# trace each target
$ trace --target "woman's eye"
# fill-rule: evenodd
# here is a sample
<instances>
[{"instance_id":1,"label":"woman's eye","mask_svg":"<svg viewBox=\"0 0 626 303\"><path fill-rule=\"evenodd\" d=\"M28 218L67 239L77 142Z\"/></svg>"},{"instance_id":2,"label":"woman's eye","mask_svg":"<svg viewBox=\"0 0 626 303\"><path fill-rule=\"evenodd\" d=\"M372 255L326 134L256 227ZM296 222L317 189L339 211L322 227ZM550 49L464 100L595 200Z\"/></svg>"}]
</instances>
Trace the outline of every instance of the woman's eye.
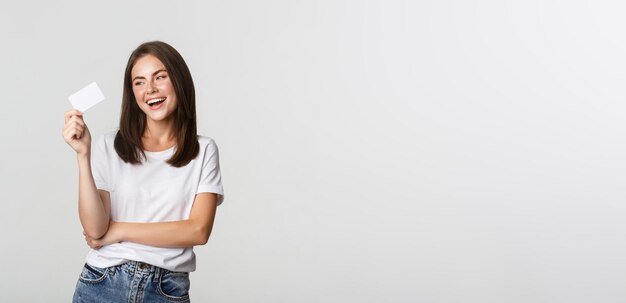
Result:
<instances>
[{"instance_id":1,"label":"woman's eye","mask_svg":"<svg viewBox=\"0 0 626 303\"><path fill-rule=\"evenodd\" d=\"M166 77L165 75L159 75L159 77L158 75L156 79L162 79Z\"/></svg>"},{"instance_id":2,"label":"woman's eye","mask_svg":"<svg viewBox=\"0 0 626 303\"><path fill-rule=\"evenodd\" d=\"M143 82L135 82L135 84L133 85L137 86L143 84Z\"/></svg>"}]
</instances>

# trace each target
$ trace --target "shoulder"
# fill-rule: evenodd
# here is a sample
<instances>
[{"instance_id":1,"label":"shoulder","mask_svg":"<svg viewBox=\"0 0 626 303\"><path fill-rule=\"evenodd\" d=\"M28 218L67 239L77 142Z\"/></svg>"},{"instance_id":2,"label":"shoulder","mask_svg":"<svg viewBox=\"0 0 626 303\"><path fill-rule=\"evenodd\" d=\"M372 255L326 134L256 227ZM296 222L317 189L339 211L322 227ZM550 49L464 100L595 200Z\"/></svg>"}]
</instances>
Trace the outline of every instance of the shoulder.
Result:
<instances>
[{"instance_id":1,"label":"shoulder","mask_svg":"<svg viewBox=\"0 0 626 303\"><path fill-rule=\"evenodd\" d=\"M98 137L95 143L99 146L109 147L113 147L114 145L115 138L118 131L116 129L115 131L111 131L103 134Z\"/></svg>"},{"instance_id":2,"label":"shoulder","mask_svg":"<svg viewBox=\"0 0 626 303\"><path fill-rule=\"evenodd\" d=\"M97 160L94 161L99 163L99 159L106 159L110 160L112 156L116 154L114 144L115 138L117 131L112 131L101 135L96 138L92 143L92 158Z\"/></svg>"},{"instance_id":3,"label":"shoulder","mask_svg":"<svg viewBox=\"0 0 626 303\"><path fill-rule=\"evenodd\" d=\"M213 138L201 135L198 135L197 138L198 138L198 142L200 146L201 149L211 148L213 149L217 149L217 145L214 139Z\"/></svg>"},{"instance_id":4,"label":"shoulder","mask_svg":"<svg viewBox=\"0 0 626 303\"><path fill-rule=\"evenodd\" d=\"M114 144L116 135L118 131L116 129L115 131L111 131L103 134L99 136L93 141L92 146L92 151L94 151L106 154L112 154L115 150Z\"/></svg>"},{"instance_id":5,"label":"shoulder","mask_svg":"<svg viewBox=\"0 0 626 303\"><path fill-rule=\"evenodd\" d=\"M210 161L219 158L219 152L218 147L214 139L206 136L198 135L199 150L199 154L203 160L202 162Z\"/></svg>"}]
</instances>

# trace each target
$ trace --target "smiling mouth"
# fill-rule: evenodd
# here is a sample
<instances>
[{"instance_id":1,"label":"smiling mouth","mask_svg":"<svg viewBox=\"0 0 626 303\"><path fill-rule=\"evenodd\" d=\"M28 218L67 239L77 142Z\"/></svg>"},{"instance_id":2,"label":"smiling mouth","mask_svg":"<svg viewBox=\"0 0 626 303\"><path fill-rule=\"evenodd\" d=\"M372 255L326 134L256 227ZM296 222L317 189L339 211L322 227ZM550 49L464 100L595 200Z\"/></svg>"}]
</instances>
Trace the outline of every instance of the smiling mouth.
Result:
<instances>
[{"instance_id":1,"label":"smiling mouth","mask_svg":"<svg viewBox=\"0 0 626 303\"><path fill-rule=\"evenodd\" d=\"M167 99L164 97L160 97L162 98L155 98L151 99L146 102L150 107L155 107L164 102Z\"/></svg>"}]
</instances>

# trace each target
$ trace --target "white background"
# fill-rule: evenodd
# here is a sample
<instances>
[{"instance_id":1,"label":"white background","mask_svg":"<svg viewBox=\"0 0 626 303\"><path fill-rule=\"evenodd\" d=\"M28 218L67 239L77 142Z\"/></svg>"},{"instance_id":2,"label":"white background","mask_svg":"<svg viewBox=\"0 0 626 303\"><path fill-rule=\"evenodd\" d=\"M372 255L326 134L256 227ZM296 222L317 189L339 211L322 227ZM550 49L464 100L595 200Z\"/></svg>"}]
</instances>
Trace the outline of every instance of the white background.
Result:
<instances>
[{"instance_id":1,"label":"white background","mask_svg":"<svg viewBox=\"0 0 626 303\"><path fill-rule=\"evenodd\" d=\"M94 137L117 127L124 69L129 53L142 42L158 39L170 43L181 52L190 67L196 83L199 131L219 144L226 201L220 206L209 244L197 248L198 270L192 274L192 301L203 302L626 302L625 137L626 5L623 1L537 0L501 1L456 0L422 1L149 1L13 1L0 9L1 156L0 225L0 302L69 302L87 250L77 215L77 168L74 154L62 139L63 113L71 107L66 97L95 80L108 98L84 115Z\"/></svg>"}]
</instances>

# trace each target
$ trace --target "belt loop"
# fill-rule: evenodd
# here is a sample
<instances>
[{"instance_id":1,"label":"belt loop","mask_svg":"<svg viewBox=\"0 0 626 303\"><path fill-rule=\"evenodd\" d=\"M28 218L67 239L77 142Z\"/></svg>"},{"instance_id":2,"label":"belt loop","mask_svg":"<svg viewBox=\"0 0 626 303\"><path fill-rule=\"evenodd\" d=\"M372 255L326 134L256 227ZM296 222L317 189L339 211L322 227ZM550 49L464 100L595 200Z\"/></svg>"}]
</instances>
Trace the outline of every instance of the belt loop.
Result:
<instances>
[{"instance_id":1,"label":"belt loop","mask_svg":"<svg viewBox=\"0 0 626 303\"><path fill-rule=\"evenodd\" d=\"M128 270L131 274L135 274L136 263L134 261L130 261L124 264L128 265L127 266Z\"/></svg>"},{"instance_id":2,"label":"belt loop","mask_svg":"<svg viewBox=\"0 0 626 303\"><path fill-rule=\"evenodd\" d=\"M158 282L160 278L161 272L161 268L157 266L154 266L155 270L154 275L153 282Z\"/></svg>"}]
</instances>

